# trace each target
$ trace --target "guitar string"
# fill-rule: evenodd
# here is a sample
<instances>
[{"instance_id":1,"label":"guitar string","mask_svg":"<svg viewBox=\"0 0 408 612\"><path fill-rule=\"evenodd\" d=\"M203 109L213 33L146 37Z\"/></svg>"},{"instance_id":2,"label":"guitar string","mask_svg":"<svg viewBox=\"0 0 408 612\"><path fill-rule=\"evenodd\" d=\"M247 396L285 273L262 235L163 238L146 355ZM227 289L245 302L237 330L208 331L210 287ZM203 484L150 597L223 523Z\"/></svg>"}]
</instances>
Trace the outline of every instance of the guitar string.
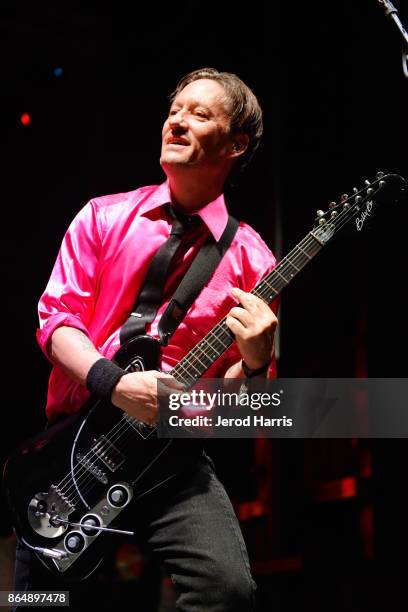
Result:
<instances>
[{"instance_id":1,"label":"guitar string","mask_svg":"<svg viewBox=\"0 0 408 612\"><path fill-rule=\"evenodd\" d=\"M312 232L319 237L319 232L324 233L326 225L318 227L307 234L307 236L297 245L292 250L274 269L271 273L266 276L252 292L263 299L268 295L268 301L275 298L314 255L320 250L323 245L318 246ZM187 362L189 366L193 367L196 372L201 375L209 368L212 363L208 366L199 359L194 353L197 348L201 353L201 357L209 358L205 350L199 345L204 341L208 344L213 352L218 353L216 359L220 357L222 353L229 348L233 341L228 336L228 344L226 347L222 340L216 336L214 339L222 344L223 348L221 353L213 346L209 340L209 336L214 335L214 330L220 331L224 335L228 335L227 330L223 329L221 324L225 322L225 318L197 344L170 373L179 368L182 362ZM337 226L333 232L333 236L338 231L357 214L359 207L365 203L361 202L350 206L339 213L334 219L330 219L327 223ZM124 434L134 434L132 425L123 417L104 438L109 442L114 442L118 443ZM270 276L277 273L283 278L284 283L281 287L277 289L266 280ZM77 467L82 467L84 472L90 477L82 481L81 485L85 486L87 481L96 478L84 465L80 464L80 466L74 466L74 472ZM180 368L185 370L191 381L187 381L189 384L196 381L196 377L189 374L189 370L182 365ZM285 276L286 268L289 266L296 269L296 274L290 273L289 279ZM317 250L309 256L307 252L307 248L312 245L317 246ZM352 196L342 202L343 207L350 200L355 198L360 193L356 193ZM202 373L200 369L195 368L194 363L200 363L206 368ZM298 255L291 259L290 256L296 250L300 251L302 256ZM100 459L94 451L90 450L84 458L86 460L90 453L95 454L96 460ZM113 434L120 434L115 438L109 438ZM81 478L80 471L76 476L77 480ZM303 264L301 268L296 267L299 263ZM64 478L58 486L59 489L64 481ZM66 478L70 478L72 473L68 473ZM270 297L271 290L276 294ZM90 463L89 467L95 466L95 463ZM69 488L64 494L69 495ZM375 194L372 194L368 197L373 198ZM302 257L306 255L306 260ZM124 443L125 439L120 441Z\"/></svg>"}]
</instances>

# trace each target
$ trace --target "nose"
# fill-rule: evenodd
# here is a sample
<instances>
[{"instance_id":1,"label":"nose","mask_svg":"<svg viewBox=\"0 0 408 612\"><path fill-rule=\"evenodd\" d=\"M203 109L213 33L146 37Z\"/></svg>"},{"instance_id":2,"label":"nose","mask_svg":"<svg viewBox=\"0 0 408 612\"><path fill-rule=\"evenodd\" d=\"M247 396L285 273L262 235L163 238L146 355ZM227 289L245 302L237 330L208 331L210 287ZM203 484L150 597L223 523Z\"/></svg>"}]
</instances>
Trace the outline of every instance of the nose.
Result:
<instances>
[{"instance_id":1,"label":"nose","mask_svg":"<svg viewBox=\"0 0 408 612\"><path fill-rule=\"evenodd\" d=\"M184 117L184 113L182 109L180 109L180 110L173 114L169 116L169 125L172 130L185 130L187 127L186 122Z\"/></svg>"}]
</instances>

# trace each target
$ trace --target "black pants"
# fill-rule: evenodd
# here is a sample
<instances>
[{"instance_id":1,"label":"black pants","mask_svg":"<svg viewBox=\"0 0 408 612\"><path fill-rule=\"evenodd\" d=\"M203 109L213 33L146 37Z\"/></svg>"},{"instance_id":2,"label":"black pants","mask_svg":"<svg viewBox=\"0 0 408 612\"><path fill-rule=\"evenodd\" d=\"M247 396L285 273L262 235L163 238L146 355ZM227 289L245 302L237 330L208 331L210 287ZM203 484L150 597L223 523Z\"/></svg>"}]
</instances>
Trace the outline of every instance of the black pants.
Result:
<instances>
[{"instance_id":1,"label":"black pants","mask_svg":"<svg viewBox=\"0 0 408 612\"><path fill-rule=\"evenodd\" d=\"M214 471L212 461L204 454L198 461L195 467L188 472L175 484L136 507L133 529L141 533L146 544L164 565L172 579L178 595L177 608L184 612L250 612L255 609L255 584L251 576L248 558L241 531L229 499ZM15 590L70 590L71 609L81 609L81 605L75 601L75 586L52 578L35 556L26 548L21 546L17 549ZM137 612L144 612L134 601L130 608ZM127 605L123 606L118 602L120 608L129 609ZM89 581L89 588L97 588Z\"/></svg>"}]
</instances>

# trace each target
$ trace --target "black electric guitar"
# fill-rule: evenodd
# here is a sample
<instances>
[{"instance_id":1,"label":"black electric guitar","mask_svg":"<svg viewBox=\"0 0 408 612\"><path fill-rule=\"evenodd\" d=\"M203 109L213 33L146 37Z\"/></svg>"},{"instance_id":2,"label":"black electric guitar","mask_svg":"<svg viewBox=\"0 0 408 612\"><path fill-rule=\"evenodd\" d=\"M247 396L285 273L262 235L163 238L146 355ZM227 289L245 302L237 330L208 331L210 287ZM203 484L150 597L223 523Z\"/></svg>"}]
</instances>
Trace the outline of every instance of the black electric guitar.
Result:
<instances>
[{"instance_id":1,"label":"black electric guitar","mask_svg":"<svg viewBox=\"0 0 408 612\"><path fill-rule=\"evenodd\" d=\"M139 499L176 477L182 468L187 440L158 439L155 427L147 426L114 406L91 398L79 412L61 421L22 445L7 461L4 474L4 484L17 535L22 542L35 551L40 560L54 573L68 577L84 577L92 572L103 557L104 539L109 532L126 533L126 510ZM274 269L251 292L270 304L301 270L344 225L354 221L356 229L360 231L381 201L396 200L406 188L406 182L398 175L378 173L376 179L359 190L355 188L352 196L343 195L339 204L331 206L327 212L318 211L315 226ZM170 372L189 389L227 349L234 342L234 337L223 318ZM160 361L160 344L150 336L141 336L131 340L119 349L113 360L128 372L158 369Z\"/></svg>"}]
</instances>

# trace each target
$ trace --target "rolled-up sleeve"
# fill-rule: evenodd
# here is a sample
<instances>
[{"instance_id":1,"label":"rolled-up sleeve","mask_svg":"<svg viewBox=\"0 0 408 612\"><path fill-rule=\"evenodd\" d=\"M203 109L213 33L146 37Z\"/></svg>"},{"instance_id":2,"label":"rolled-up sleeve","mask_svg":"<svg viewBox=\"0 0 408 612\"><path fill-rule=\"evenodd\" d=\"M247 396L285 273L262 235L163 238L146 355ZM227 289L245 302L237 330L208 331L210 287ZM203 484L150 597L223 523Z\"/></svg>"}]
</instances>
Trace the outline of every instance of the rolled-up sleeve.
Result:
<instances>
[{"instance_id":1,"label":"rolled-up sleeve","mask_svg":"<svg viewBox=\"0 0 408 612\"><path fill-rule=\"evenodd\" d=\"M45 355L49 358L48 345L52 334L59 327L64 326L75 327L88 335L88 324L91 319L94 307L98 272L98 264L101 246L101 229L97 214L97 209L94 202L90 201L78 214L70 225L65 235L49 281L45 290L40 299L38 308L39 318L39 328L37 332L37 340Z\"/></svg>"}]
</instances>

